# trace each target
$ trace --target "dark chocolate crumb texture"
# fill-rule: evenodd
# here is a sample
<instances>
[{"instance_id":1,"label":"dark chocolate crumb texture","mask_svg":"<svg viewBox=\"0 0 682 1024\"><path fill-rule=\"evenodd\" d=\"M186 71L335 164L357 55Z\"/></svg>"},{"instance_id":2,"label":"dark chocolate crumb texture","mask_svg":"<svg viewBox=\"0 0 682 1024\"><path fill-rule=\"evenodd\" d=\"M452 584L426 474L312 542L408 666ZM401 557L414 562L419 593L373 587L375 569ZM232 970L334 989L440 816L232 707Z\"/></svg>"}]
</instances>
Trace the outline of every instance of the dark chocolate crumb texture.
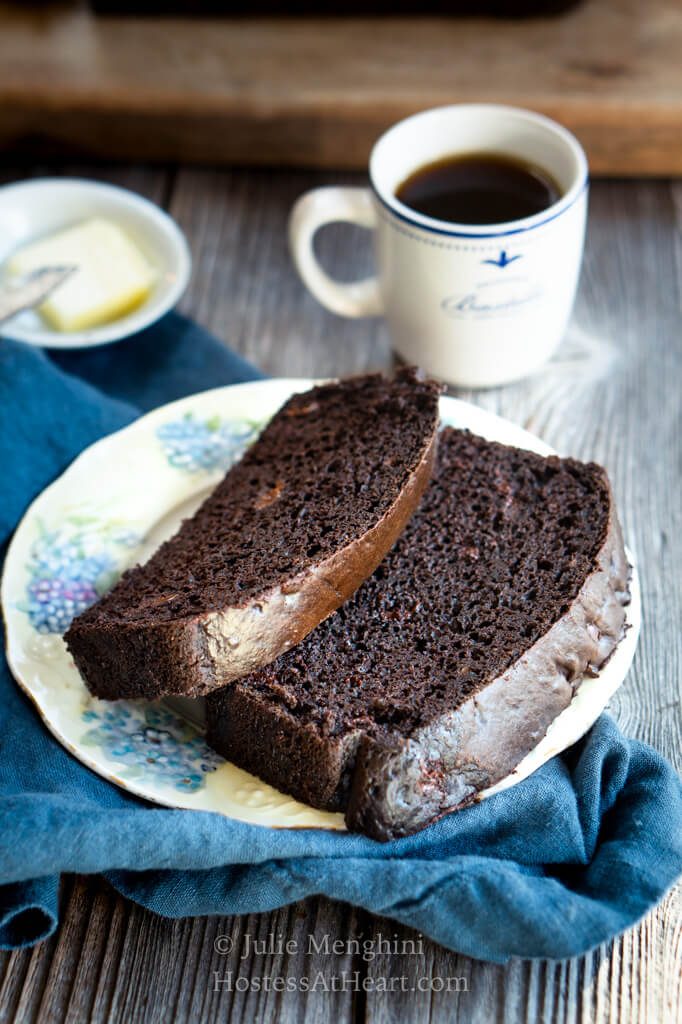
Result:
<instances>
[{"instance_id":1,"label":"dark chocolate crumb texture","mask_svg":"<svg viewBox=\"0 0 682 1024\"><path fill-rule=\"evenodd\" d=\"M420 379L414 370L403 370L391 382L377 374L318 387L290 399L193 517L143 565L127 571L111 591L73 621L64 638L90 691L101 698L156 698L177 693L196 697L266 664L296 644L354 593L390 550L415 509L431 475L437 442L439 385Z\"/></svg>"},{"instance_id":2,"label":"dark chocolate crumb texture","mask_svg":"<svg viewBox=\"0 0 682 1024\"><path fill-rule=\"evenodd\" d=\"M437 471L414 517L388 556L356 594L296 647L265 668L210 696L208 703L208 741L228 759L314 807L345 811L348 827L383 840L412 833L504 777L539 743L553 719L567 707L585 674L594 674L612 653L624 630L629 572L606 472L598 466L567 459L545 458L446 427L440 438Z\"/></svg>"}]
</instances>

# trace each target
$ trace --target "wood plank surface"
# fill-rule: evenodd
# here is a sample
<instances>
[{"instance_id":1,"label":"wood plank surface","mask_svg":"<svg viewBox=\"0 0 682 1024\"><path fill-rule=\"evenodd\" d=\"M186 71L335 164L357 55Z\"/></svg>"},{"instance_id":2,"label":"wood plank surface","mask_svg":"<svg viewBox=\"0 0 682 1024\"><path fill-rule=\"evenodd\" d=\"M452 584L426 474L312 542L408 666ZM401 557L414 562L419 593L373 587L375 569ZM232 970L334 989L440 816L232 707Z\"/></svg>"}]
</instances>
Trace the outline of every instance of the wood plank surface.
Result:
<instances>
[{"instance_id":1,"label":"wood plank surface","mask_svg":"<svg viewBox=\"0 0 682 1024\"><path fill-rule=\"evenodd\" d=\"M174 1022L367 1022L371 1024L474 1022L681 1024L682 1020L682 896L679 888L627 935L587 956L557 963L517 961L500 967L452 954L401 926L317 897L272 914L168 921L126 902L99 878L66 880L60 931L36 949L0 956L0 1021ZM461 395L538 433L564 453L600 460L610 471L628 542L637 553L642 575L644 624L634 666L610 708L627 734L649 741L682 769L682 657L679 626L682 619L682 351L679 343L682 267L682 184L604 181L593 188L586 259L573 325L555 360L536 377L507 388ZM168 205L188 235L195 257L195 273L182 307L272 375L322 375L390 366L390 342L381 320L347 321L327 313L302 289L289 260L283 234L290 203L306 187L355 178L311 172L117 169L103 166L75 170L127 184ZM320 237L320 256L331 272L347 279L367 273L372 265L368 236L346 227L331 227ZM368 960L349 954L301 956L311 934L319 946L326 936L415 940L415 951ZM298 953L289 956L266 952L241 959L247 934L252 941L278 935L297 938ZM311 993L256 991L261 977L298 978L320 976L320 987ZM333 991L335 980L354 976L355 990ZM378 991L392 977L404 991Z\"/></svg>"},{"instance_id":2,"label":"wood plank surface","mask_svg":"<svg viewBox=\"0 0 682 1024\"><path fill-rule=\"evenodd\" d=\"M682 6L675 0L587 0L560 17L517 20L414 17L167 18L94 16L84 0L45 4L0 3L0 146L63 147L96 157L362 168L374 140L391 122L425 107L454 102L495 101L533 107L559 119L580 136L595 174L652 175L682 173Z\"/></svg>"}]
</instances>

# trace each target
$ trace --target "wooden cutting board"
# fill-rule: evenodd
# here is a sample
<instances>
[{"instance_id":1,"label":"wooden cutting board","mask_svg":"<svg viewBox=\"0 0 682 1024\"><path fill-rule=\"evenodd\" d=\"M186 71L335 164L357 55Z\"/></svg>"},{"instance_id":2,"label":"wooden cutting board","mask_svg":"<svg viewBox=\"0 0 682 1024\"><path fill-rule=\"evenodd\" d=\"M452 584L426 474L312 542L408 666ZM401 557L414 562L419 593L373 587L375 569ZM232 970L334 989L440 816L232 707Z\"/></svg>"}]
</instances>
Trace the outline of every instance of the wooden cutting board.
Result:
<instances>
[{"instance_id":1,"label":"wooden cutting board","mask_svg":"<svg viewBox=\"0 0 682 1024\"><path fill-rule=\"evenodd\" d=\"M682 3L678 0L588 0L564 16L523 21L445 18L151 18L94 16L83 3L51 4L37 10L0 2L0 144L4 149L63 150L104 158L177 160L354 168L364 166L373 140L393 121L426 107L452 102L493 101L532 107L562 121L579 136L586 148L594 173L621 175L682 174Z\"/></svg>"}]
</instances>

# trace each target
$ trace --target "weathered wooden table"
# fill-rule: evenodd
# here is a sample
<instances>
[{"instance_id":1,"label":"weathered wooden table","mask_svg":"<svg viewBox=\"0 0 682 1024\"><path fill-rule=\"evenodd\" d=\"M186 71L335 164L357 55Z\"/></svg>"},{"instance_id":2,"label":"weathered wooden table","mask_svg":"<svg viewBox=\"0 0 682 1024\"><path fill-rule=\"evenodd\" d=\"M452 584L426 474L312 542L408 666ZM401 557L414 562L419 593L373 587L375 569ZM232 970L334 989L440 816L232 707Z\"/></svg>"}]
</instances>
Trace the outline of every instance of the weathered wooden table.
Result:
<instances>
[{"instance_id":1,"label":"weathered wooden table","mask_svg":"<svg viewBox=\"0 0 682 1024\"><path fill-rule=\"evenodd\" d=\"M309 934L323 947L324 937L411 938L410 930L321 898L261 916L166 921L124 900L98 878L66 880L58 935L39 947L0 958L0 1020L129 1022L296 1021L473 1021L635 1021L666 1024L682 1020L682 910L679 889L629 934L583 958L561 962L515 962L500 967L454 955L424 940L421 954L379 955L371 962L347 954L306 956ZM627 539L638 555L643 585L644 625L634 666L611 708L625 732L653 744L680 767L682 730L680 629L682 622L682 352L680 332L682 261L682 185L665 182L600 182L593 186L586 260L572 329L554 362L537 378L501 390L462 395L542 435L561 452L605 463L614 485ZM306 294L289 261L285 240L286 213L297 195L311 186L340 179L334 173L93 168L68 168L135 188L168 208L187 233L195 258L195 274L182 308L270 374L290 376L341 375L391 364L387 332L380 321L347 321L330 316ZM371 261L367 237L349 228L328 228L320 241L323 258L334 273L349 279L367 272ZM298 954L263 953L240 959L247 935L252 941L294 937ZM268 975L294 980L293 991L259 993L258 980ZM295 978L318 978L316 992L296 992ZM408 992L383 992L385 979L404 978ZM26 174L25 167L3 171L5 181ZM357 972L355 985L341 985L344 972ZM231 986L224 982L230 971L246 980Z\"/></svg>"}]
</instances>

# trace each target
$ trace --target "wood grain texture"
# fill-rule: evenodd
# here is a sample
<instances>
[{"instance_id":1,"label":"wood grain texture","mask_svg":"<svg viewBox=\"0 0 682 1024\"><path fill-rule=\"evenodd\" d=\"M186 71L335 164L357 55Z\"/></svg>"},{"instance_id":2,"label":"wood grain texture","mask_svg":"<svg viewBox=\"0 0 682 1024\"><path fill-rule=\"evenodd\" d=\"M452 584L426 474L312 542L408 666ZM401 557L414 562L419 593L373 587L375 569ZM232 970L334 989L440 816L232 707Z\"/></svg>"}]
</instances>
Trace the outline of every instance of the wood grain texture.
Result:
<instances>
[{"instance_id":1,"label":"wood grain texture","mask_svg":"<svg viewBox=\"0 0 682 1024\"><path fill-rule=\"evenodd\" d=\"M517 961L500 967L453 954L395 924L320 898L268 915L167 921L126 902L98 878L66 881L60 932L37 949L0 956L0 1021L195 1022L229 1021L318 1022L520 1022L551 1024L680 1024L682 1020L682 892L678 888L646 919L614 943L582 958L554 963ZM610 708L627 734L649 741L682 769L682 731L680 623L682 616L682 351L679 343L682 267L682 184L608 182L593 188L586 260L574 320L566 340L553 362L534 378L500 390L459 394L540 434L563 453L603 461L611 474L629 545L636 551L642 571L644 625L635 664ZM290 263L283 236L288 208L299 192L315 185L354 178L318 173L225 172L185 169L173 174L140 168L124 172L103 166L92 170L166 202L187 233L195 256L195 275L182 307L271 374L325 376L388 366L392 358L383 322L342 320L327 313L307 295ZM362 232L333 226L320 239L320 256L331 272L347 280L371 270L370 238ZM416 952L364 960L361 955L302 955L311 934L319 946L325 936L414 940ZM315 977L322 986L312 993L255 991L256 979ZM296 954L262 953L240 960L246 943L271 935L296 939ZM356 992L330 990L354 971ZM246 992L234 991L237 974L245 978ZM382 991L387 979L396 979L395 991Z\"/></svg>"},{"instance_id":2,"label":"wood grain texture","mask_svg":"<svg viewBox=\"0 0 682 1024\"><path fill-rule=\"evenodd\" d=\"M591 0L561 17L517 21L447 18L210 18L94 17L83 0L66 0L52 5L0 4L0 144L68 148L100 157L358 168L364 166L372 142L392 121L426 107L452 102L493 101L534 107L566 123L584 142L594 172L631 175L682 173L682 149L678 142L682 125L682 9L676 0Z\"/></svg>"},{"instance_id":3,"label":"wood grain texture","mask_svg":"<svg viewBox=\"0 0 682 1024\"><path fill-rule=\"evenodd\" d=\"M381 320L353 321L328 314L302 287L288 253L286 228L289 209L298 195L321 182L320 174L302 171L283 174L260 169L250 173L180 169L169 209L189 237L195 260L191 286L180 308L224 339L271 376L339 376L391 364L390 346ZM319 233L319 251L330 271L343 279L359 278L371 273L372 263L368 235L359 228L330 226ZM351 177L340 175L334 180L351 181Z\"/></svg>"}]
</instances>

